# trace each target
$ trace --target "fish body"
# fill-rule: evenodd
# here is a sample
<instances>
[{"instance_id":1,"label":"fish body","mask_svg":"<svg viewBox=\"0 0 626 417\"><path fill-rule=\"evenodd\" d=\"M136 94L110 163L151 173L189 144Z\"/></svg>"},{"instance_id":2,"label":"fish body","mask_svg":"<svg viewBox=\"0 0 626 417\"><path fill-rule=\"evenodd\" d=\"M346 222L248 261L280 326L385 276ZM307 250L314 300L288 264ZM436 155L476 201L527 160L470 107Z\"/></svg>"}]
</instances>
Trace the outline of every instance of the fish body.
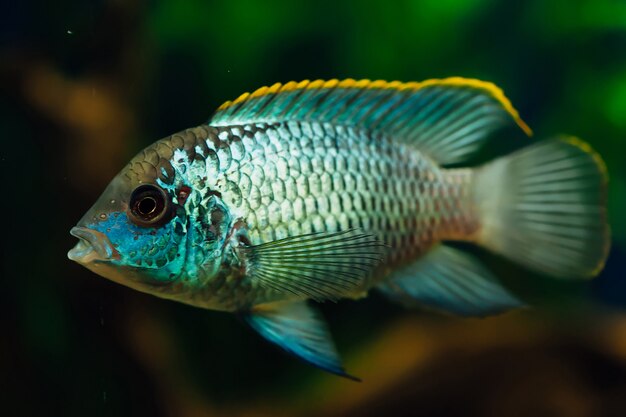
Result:
<instances>
[{"instance_id":1,"label":"fish body","mask_svg":"<svg viewBox=\"0 0 626 417\"><path fill-rule=\"evenodd\" d=\"M223 105L208 123L156 141L133 158L71 232L81 240L68 256L101 275L138 290L204 308L241 313L261 335L308 362L346 377L323 321L305 302L364 297L372 287L407 305L417 304L465 315L491 315L523 304L471 256L440 244L449 240L474 242L546 274L571 278L592 276L600 270L609 249L604 197L607 171L598 155L580 140L569 138L547 141L476 168L447 168L466 159L493 130L508 123L530 132L501 91L489 83L459 78L405 84L348 80L277 84Z\"/></svg>"}]
</instances>

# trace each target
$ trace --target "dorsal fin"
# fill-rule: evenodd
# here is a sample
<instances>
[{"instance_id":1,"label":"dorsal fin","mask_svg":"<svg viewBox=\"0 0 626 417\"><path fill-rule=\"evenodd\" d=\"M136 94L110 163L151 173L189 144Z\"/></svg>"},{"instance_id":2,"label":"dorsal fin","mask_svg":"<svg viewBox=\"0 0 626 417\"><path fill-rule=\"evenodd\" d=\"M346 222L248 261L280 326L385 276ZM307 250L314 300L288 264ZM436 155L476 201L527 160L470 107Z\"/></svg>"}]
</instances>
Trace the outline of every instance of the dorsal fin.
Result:
<instances>
[{"instance_id":1,"label":"dorsal fin","mask_svg":"<svg viewBox=\"0 0 626 417\"><path fill-rule=\"evenodd\" d=\"M507 123L516 123L526 134L531 135L531 131L499 88L492 83L478 80L453 77L409 83L347 79L343 80L289 82L285 84L276 83L270 87L263 87L252 93L245 93L233 101L228 101L219 107L209 122L214 126L264 122L268 123L290 121L315 122L354 126L383 132L398 140L409 143L441 164L459 163L476 149L493 130Z\"/></svg>"}]
</instances>

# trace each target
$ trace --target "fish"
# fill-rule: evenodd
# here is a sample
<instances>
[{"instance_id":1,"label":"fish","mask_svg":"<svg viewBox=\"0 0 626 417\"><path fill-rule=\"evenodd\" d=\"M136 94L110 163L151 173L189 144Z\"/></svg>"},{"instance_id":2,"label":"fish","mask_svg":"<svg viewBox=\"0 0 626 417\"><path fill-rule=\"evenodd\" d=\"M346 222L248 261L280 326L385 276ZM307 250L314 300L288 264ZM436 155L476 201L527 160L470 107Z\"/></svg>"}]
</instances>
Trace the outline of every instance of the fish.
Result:
<instances>
[{"instance_id":1,"label":"fish","mask_svg":"<svg viewBox=\"0 0 626 417\"><path fill-rule=\"evenodd\" d=\"M500 88L491 82L459 77L405 83L347 79L275 83L221 104L207 123L170 135L141 150L121 171L69 233L80 240L67 256L97 274L136 290L197 307L237 314L265 339L308 363L336 375L358 380L345 370L327 326L314 303L366 297L373 289L408 307L432 309L467 317L482 317L526 306L525 302L504 285L478 258L449 242L470 242L540 274L563 279L587 279L602 271L611 244L606 205L608 171L600 156L586 143L574 136L560 136L539 141L473 168L467 163L495 132L508 127L530 137L532 132Z\"/></svg>"}]
</instances>

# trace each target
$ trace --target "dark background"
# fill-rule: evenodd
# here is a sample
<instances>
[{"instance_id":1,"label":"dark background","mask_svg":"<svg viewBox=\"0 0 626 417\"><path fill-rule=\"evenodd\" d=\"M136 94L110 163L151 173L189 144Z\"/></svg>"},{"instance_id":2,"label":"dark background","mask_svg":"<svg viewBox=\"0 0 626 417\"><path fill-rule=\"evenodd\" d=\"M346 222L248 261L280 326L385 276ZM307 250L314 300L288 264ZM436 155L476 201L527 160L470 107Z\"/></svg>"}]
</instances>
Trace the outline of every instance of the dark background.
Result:
<instances>
[{"instance_id":1,"label":"dark background","mask_svg":"<svg viewBox=\"0 0 626 417\"><path fill-rule=\"evenodd\" d=\"M0 147L2 226L2 277L0 292L0 414L8 416L222 416L355 415L570 416L626 415L626 168L626 2L617 0L565 1L450 0L396 1L151 1L12 1L0 5ZM610 173L609 205L614 245L604 273L591 282L573 283L538 277L493 255L477 252L516 293L537 307L488 319L461 319L399 309L376 295L362 301L322 306L350 372L365 379L360 384L327 375L282 354L261 340L234 317L157 299L106 281L68 260L65 253L76 241L67 233L126 161L156 139L206 121L216 106L247 91L279 81L345 77L410 81L459 75L490 80L501 86L540 139L563 132L584 138L605 157ZM481 154L483 160L512 150L530 141L500 133Z\"/></svg>"}]
</instances>

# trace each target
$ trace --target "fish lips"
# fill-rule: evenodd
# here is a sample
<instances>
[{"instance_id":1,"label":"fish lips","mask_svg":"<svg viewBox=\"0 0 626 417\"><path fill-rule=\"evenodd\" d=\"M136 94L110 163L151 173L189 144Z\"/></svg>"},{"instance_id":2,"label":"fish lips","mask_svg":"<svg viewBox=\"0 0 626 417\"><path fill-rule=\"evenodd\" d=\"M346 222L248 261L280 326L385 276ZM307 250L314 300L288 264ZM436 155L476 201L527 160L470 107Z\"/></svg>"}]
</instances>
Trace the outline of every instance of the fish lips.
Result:
<instances>
[{"instance_id":1,"label":"fish lips","mask_svg":"<svg viewBox=\"0 0 626 417\"><path fill-rule=\"evenodd\" d=\"M83 264L89 263L93 261L108 261L114 259L119 259L119 253L113 246L107 236L100 232L88 228L76 226L71 229L70 234L78 238L79 242L68 252L68 258L76 262Z\"/></svg>"}]
</instances>

